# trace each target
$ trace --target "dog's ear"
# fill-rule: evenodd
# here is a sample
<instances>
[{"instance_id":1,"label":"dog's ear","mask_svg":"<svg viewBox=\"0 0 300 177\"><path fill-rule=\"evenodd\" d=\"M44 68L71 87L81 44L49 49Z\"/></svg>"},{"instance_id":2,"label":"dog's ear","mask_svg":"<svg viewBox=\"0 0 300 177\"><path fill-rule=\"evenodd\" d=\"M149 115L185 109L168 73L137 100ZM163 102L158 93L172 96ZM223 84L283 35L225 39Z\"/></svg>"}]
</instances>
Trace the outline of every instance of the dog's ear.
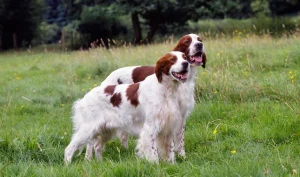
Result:
<instances>
[{"instance_id":1,"label":"dog's ear","mask_svg":"<svg viewBox=\"0 0 300 177\"><path fill-rule=\"evenodd\" d=\"M166 56L162 57L157 61L155 68L155 73L159 83L162 81L162 76L164 68L165 62L165 57Z\"/></svg>"},{"instance_id":2,"label":"dog's ear","mask_svg":"<svg viewBox=\"0 0 300 177\"><path fill-rule=\"evenodd\" d=\"M203 63L202 67L205 68L206 62L207 61L205 51L202 55L202 59Z\"/></svg>"}]
</instances>

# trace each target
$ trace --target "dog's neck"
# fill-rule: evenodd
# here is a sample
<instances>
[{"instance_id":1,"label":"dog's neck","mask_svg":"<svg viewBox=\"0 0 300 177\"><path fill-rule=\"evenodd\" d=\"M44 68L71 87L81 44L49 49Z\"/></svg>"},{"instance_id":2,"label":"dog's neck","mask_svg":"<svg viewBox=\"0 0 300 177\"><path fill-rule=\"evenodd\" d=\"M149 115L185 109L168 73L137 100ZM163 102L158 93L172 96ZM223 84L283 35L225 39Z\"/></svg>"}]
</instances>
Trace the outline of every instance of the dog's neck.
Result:
<instances>
[{"instance_id":1,"label":"dog's neck","mask_svg":"<svg viewBox=\"0 0 300 177\"><path fill-rule=\"evenodd\" d=\"M192 65L190 67L190 73L188 74L190 74L187 80L187 84L189 82L194 82L197 72L197 70L198 66Z\"/></svg>"},{"instance_id":2,"label":"dog's neck","mask_svg":"<svg viewBox=\"0 0 300 177\"><path fill-rule=\"evenodd\" d=\"M169 93L173 93L177 91L178 87L181 82L178 81L173 78L169 75L163 74L162 77L162 79L161 83L163 86L164 87L168 90L171 92Z\"/></svg>"}]
</instances>

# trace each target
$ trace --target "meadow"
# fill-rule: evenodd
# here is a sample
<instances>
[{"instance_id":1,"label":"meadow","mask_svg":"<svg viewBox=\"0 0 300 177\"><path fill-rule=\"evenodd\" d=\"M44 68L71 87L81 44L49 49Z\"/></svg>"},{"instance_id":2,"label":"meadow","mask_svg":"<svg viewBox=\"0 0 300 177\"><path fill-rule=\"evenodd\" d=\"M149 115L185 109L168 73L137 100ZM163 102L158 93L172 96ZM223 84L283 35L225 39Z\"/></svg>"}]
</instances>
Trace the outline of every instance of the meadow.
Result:
<instances>
[{"instance_id":1,"label":"meadow","mask_svg":"<svg viewBox=\"0 0 300 177\"><path fill-rule=\"evenodd\" d=\"M215 38L203 38L208 60L206 69L198 68L196 83L195 97L197 103L186 124L185 143L187 157L183 159L178 157L175 164L169 164L162 161L158 164L152 164L136 157L134 151L136 142L135 138L130 138L128 149L121 147L119 140L110 141L104 150L103 161L99 162L93 160L89 162L84 160L84 154L75 157L71 165L65 166L63 161L64 149L68 144L72 135L71 108L74 101L96 86L112 71L120 67L132 65L154 65L158 58L172 49L177 39L171 39L163 43L136 47L126 46L115 48L108 50L100 48L83 51L52 51L45 46L44 50L33 49L15 52L13 51L0 53L0 81L1 85L0 96L0 176L113 176L248 176L300 176L300 35L296 34L275 38L268 36L242 35L243 31L237 31L231 36L226 36Z\"/></svg>"}]
</instances>

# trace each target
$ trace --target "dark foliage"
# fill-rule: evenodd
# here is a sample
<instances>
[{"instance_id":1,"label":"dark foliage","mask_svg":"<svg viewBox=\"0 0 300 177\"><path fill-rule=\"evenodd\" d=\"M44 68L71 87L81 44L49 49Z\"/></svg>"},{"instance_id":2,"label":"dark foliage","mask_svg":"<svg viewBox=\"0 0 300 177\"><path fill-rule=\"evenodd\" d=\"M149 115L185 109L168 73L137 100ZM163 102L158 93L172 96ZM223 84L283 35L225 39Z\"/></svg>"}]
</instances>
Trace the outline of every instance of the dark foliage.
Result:
<instances>
[{"instance_id":1,"label":"dark foliage","mask_svg":"<svg viewBox=\"0 0 300 177\"><path fill-rule=\"evenodd\" d=\"M56 23L59 27L63 27L63 26L67 25L67 19L66 8L62 1L63 0L44 0L45 4L47 7L46 11L44 13L44 18L47 23L50 24Z\"/></svg>"},{"instance_id":2,"label":"dark foliage","mask_svg":"<svg viewBox=\"0 0 300 177\"><path fill-rule=\"evenodd\" d=\"M209 18L220 19L229 18L242 19L251 17L276 16L295 14L300 11L300 1L298 0L227 0L121 0L0 0L0 49L7 49L17 47L28 46L34 37L35 44L48 43L53 43L59 41L61 37L61 30L68 27L70 33L68 33L69 43L75 43L79 46L83 46L90 47L91 43L96 41L95 45L101 44L109 48L108 39L126 35L128 31L132 38L132 43L135 44L151 43L157 33L166 34L180 32L185 30L186 23L190 20L196 22L200 19L205 19ZM129 18L131 25L126 21L124 24L124 17ZM43 19L44 23L41 23Z\"/></svg>"},{"instance_id":3,"label":"dark foliage","mask_svg":"<svg viewBox=\"0 0 300 177\"><path fill-rule=\"evenodd\" d=\"M283 15L295 13L300 12L300 1L298 0L269 0L269 7L272 13L272 14L277 15Z\"/></svg>"},{"instance_id":4,"label":"dark foliage","mask_svg":"<svg viewBox=\"0 0 300 177\"><path fill-rule=\"evenodd\" d=\"M79 32L83 34L89 35L89 39L88 39L86 44L82 45L89 48L91 43L93 43L93 45L101 45L107 47L105 48L109 48L109 45L108 40L113 37L118 35L121 33L125 34L128 30L123 26L121 25L117 18L113 17L112 14L110 14L106 8L102 8L101 6L95 5L97 6L89 7L85 6L81 14L81 21L78 28Z\"/></svg>"},{"instance_id":5,"label":"dark foliage","mask_svg":"<svg viewBox=\"0 0 300 177\"><path fill-rule=\"evenodd\" d=\"M35 35L39 24L42 20L43 4L40 0L1 0L0 17L0 34L2 46L3 49L7 49L15 47L19 47L29 45L31 41ZM15 34L15 43L14 45L13 36Z\"/></svg>"}]
</instances>

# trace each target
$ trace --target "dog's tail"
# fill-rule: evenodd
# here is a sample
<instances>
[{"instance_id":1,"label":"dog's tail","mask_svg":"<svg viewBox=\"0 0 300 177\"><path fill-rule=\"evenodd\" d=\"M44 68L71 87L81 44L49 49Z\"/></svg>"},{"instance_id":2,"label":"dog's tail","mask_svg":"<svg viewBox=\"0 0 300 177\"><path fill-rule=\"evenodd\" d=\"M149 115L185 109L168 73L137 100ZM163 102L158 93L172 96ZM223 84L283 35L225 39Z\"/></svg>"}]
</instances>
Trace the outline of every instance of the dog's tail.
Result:
<instances>
[{"instance_id":1,"label":"dog's tail","mask_svg":"<svg viewBox=\"0 0 300 177\"><path fill-rule=\"evenodd\" d=\"M82 114L84 107L81 106L81 99L80 99L76 101L75 101L72 108L73 115L72 118L73 124L73 128L74 132L77 132L82 124L83 120Z\"/></svg>"}]
</instances>

